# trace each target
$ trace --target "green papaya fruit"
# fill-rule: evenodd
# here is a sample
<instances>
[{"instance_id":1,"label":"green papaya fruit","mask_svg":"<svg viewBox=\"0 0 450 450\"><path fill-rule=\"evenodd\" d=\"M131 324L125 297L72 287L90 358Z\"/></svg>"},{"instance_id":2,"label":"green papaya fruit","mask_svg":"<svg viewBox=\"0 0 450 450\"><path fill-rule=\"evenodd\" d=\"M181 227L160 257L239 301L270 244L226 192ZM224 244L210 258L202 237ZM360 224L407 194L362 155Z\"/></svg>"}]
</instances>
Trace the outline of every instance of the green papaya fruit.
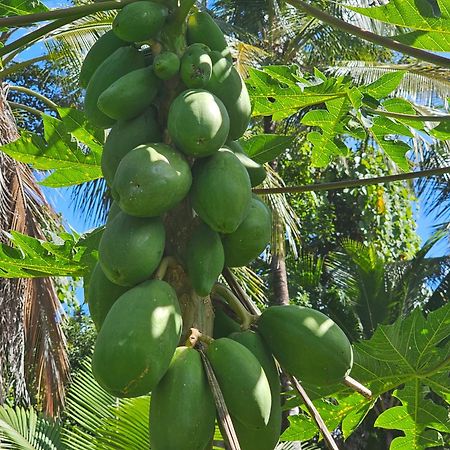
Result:
<instances>
[{"instance_id":1,"label":"green papaya fruit","mask_svg":"<svg viewBox=\"0 0 450 450\"><path fill-rule=\"evenodd\" d=\"M244 219L248 212L251 198L251 191L250 180L247 172L234 153L227 149L221 149L213 155L205 159L197 159L192 169L193 181L190 195L193 208L203 221L207 223L213 230L223 233L231 233L235 231Z\"/></svg>"},{"instance_id":2,"label":"green papaya fruit","mask_svg":"<svg viewBox=\"0 0 450 450\"><path fill-rule=\"evenodd\" d=\"M337 324L324 314L313 309L294 305L288 305L267 308L258 319L258 331L264 339L268 347L283 367L302 382L318 386L325 386L341 382L350 371L352 367L353 359L352 347L347 337Z\"/></svg>"},{"instance_id":3,"label":"green papaya fruit","mask_svg":"<svg viewBox=\"0 0 450 450\"><path fill-rule=\"evenodd\" d=\"M103 61L92 76L87 86L84 102L84 112L89 121L95 126L101 128L110 128L115 121L99 110L97 103L100 96L109 86L124 75L135 70L145 67L145 60L143 54L131 46L126 46L118 49Z\"/></svg>"},{"instance_id":4,"label":"green papaya fruit","mask_svg":"<svg viewBox=\"0 0 450 450\"><path fill-rule=\"evenodd\" d=\"M101 166L103 175L108 185L112 186L115 173L120 162L126 154L139 145L149 142L160 142L162 138L162 134L157 121L155 109L151 107L142 114L135 118L129 121L121 120L117 121L110 131L105 143L101 159Z\"/></svg>"},{"instance_id":5,"label":"green papaya fruit","mask_svg":"<svg viewBox=\"0 0 450 450\"><path fill-rule=\"evenodd\" d=\"M254 354L263 368L270 385L272 401L270 417L267 425L261 428L256 429L246 426L237 419L232 417L232 419L237 435L242 450L272 450L275 448L280 436L281 430L282 413L280 399L280 382L277 369L273 358L259 334L249 330L230 334L229 338L234 340L243 345Z\"/></svg>"},{"instance_id":6,"label":"green papaya fruit","mask_svg":"<svg viewBox=\"0 0 450 450\"><path fill-rule=\"evenodd\" d=\"M83 61L79 75L79 85L84 88L87 86L90 79L98 67L104 60L119 48L130 44L122 40L116 36L112 30L110 30L99 37L87 53Z\"/></svg>"},{"instance_id":7,"label":"green papaya fruit","mask_svg":"<svg viewBox=\"0 0 450 450\"><path fill-rule=\"evenodd\" d=\"M246 169L249 175L252 187L255 187L261 184L265 179L267 175L264 166L258 163L253 160L246 154L239 141L231 141L226 144L226 147L230 148L235 154L244 166Z\"/></svg>"},{"instance_id":8,"label":"green papaya fruit","mask_svg":"<svg viewBox=\"0 0 450 450\"><path fill-rule=\"evenodd\" d=\"M157 36L164 24L168 14L168 10L166 6L149 1L139 1L127 5L119 11L112 24L112 28L115 34L121 39L128 42L140 42L148 40Z\"/></svg>"},{"instance_id":9,"label":"green papaya fruit","mask_svg":"<svg viewBox=\"0 0 450 450\"><path fill-rule=\"evenodd\" d=\"M150 412L150 445L152 450L165 450L169 449L184 450L204 450L213 437L215 424L215 406L213 398L203 367L200 355L195 349L186 347L177 347L167 372L152 393ZM168 434L166 426L172 422L177 425Z\"/></svg>"},{"instance_id":10,"label":"green papaya fruit","mask_svg":"<svg viewBox=\"0 0 450 450\"><path fill-rule=\"evenodd\" d=\"M106 89L101 94L98 99L98 108L109 117L116 120L129 120L141 114L150 106L157 94L162 81L155 75L151 66L135 70L126 74L114 82Z\"/></svg>"},{"instance_id":11,"label":"green papaya fruit","mask_svg":"<svg viewBox=\"0 0 450 450\"><path fill-rule=\"evenodd\" d=\"M223 337L227 337L232 333L240 331L240 325L228 315L220 308L215 308L214 311L215 317L214 315L214 319L213 338L218 339Z\"/></svg>"},{"instance_id":12,"label":"green papaya fruit","mask_svg":"<svg viewBox=\"0 0 450 450\"><path fill-rule=\"evenodd\" d=\"M201 296L207 296L211 291L214 284L217 280L224 266L224 255L222 243L219 234L205 224L200 223L193 232L188 241L186 251L186 267L189 278L195 291Z\"/></svg>"},{"instance_id":13,"label":"green papaya fruit","mask_svg":"<svg viewBox=\"0 0 450 450\"><path fill-rule=\"evenodd\" d=\"M201 43L205 44L212 50L220 52L222 56L229 58L231 61L231 55L230 50L228 47L223 33L214 20L207 12L202 12L198 11L189 16L187 26L187 38L188 44Z\"/></svg>"},{"instance_id":14,"label":"green papaya fruit","mask_svg":"<svg viewBox=\"0 0 450 450\"><path fill-rule=\"evenodd\" d=\"M210 54L213 65L211 77L205 88L214 94L222 101L226 108L229 116L230 122L229 140L235 140L241 137L247 128L250 121L252 109L250 99L245 83L235 68L230 61L219 53L213 51Z\"/></svg>"},{"instance_id":15,"label":"green papaya fruit","mask_svg":"<svg viewBox=\"0 0 450 450\"><path fill-rule=\"evenodd\" d=\"M229 131L229 118L224 104L215 96L206 90L196 89L191 89L181 93L171 104L168 115L168 130L171 137L177 147L187 155L199 157L207 156L217 151L224 143L227 138Z\"/></svg>"},{"instance_id":16,"label":"green papaya fruit","mask_svg":"<svg viewBox=\"0 0 450 450\"><path fill-rule=\"evenodd\" d=\"M207 50L203 49L203 51L199 45L195 45L187 48L181 59L180 75L183 82L188 88L200 88L204 87L211 77L212 69L212 62Z\"/></svg>"},{"instance_id":17,"label":"green papaya fruit","mask_svg":"<svg viewBox=\"0 0 450 450\"><path fill-rule=\"evenodd\" d=\"M149 278L158 266L162 258L165 242L165 230L161 218L143 218L133 217L121 212L112 220L105 229L99 245L99 261L105 274L113 283L123 286L133 286Z\"/></svg>"},{"instance_id":18,"label":"green papaya fruit","mask_svg":"<svg viewBox=\"0 0 450 450\"><path fill-rule=\"evenodd\" d=\"M260 254L270 242L272 227L271 213L267 206L259 199L255 196L252 196L248 212L246 216L235 231L222 237L222 241L225 254L225 265L229 267L237 267L247 265Z\"/></svg>"},{"instance_id":19,"label":"green papaya fruit","mask_svg":"<svg viewBox=\"0 0 450 450\"><path fill-rule=\"evenodd\" d=\"M163 80L167 80L171 78L179 72L180 66L180 59L176 53L166 51L168 52L163 52L155 56L153 63L153 68L155 75L159 78Z\"/></svg>"},{"instance_id":20,"label":"green papaya fruit","mask_svg":"<svg viewBox=\"0 0 450 450\"><path fill-rule=\"evenodd\" d=\"M108 225L117 214L121 212L121 210L117 202L113 201L110 206L110 208L107 215L106 221L106 225Z\"/></svg>"},{"instance_id":21,"label":"green papaya fruit","mask_svg":"<svg viewBox=\"0 0 450 450\"><path fill-rule=\"evenodd\" d=\"M92 362L92 369L95 379L103 388L116 397L134 397L146 394L154 389L167 370L181 335L182 320L179 306L175 291L168 283L158 280L151 280L140 284L124 293L112 306L101 328L96 340Z\"/></svg>"},{"instance_id":22,"label":"green papaya fruit","mask_svg":"<svg viewBox=\"0 0 450 450\"><path fill-rule=\"evenodd\" d=\"M215 374L231 416L236 418L248 427L261 428L268 424L271 408L271 392L269 383L263 369L255 356L243 345L229 338L222 338L214 340L208 347L207 355Z\"/></svg>"},{"instance_id":23,"label":"green papaya fruit","mask_svg":"<svg viewBox=\"0 0 450 450\"><path fill-rule=\"evenodd\" d=\"M120 286L113 283L106 277L99 263L97 263L94 268L89 281L89 286L87 296L87 300L91 317L98 332L99 331L108 312L117 299L129 289L128 287Z\"/></svg>"},{"instance_id":24,"label":"green papaya fruit","mask_svg":"<svg viewBox=\"0 0 450 450\"><path fill-rule=\"evenodd\" d=\"M170 209L180 202L187 194L190 188L192 180L191 171L189 165L182 154L172 147L161 143L140 145L125 155L118 167L115 175L112 190L113 197L123 211L128 214L139 217L155 217Z\"/></svg>"}]
</instances>

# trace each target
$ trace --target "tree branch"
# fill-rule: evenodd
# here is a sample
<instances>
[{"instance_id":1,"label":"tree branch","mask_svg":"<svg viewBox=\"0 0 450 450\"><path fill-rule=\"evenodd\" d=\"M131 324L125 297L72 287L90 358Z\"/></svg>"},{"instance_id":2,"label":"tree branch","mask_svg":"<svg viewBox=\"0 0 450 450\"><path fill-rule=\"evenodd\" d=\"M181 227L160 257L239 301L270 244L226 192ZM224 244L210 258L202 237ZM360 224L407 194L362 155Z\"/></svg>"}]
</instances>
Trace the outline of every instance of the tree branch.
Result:
<instances>
[{"instance_id":1,"label":"tree branch","mask_svg":"<svg viewBox=\"0 0 450 450\"><path fill-rule=\"evenodd\" d=\"M301 0L287 0L287 2L296 8L302 10L308 14L332 26L359 37L365 40L416 58L422 60L427 61L442 67L450 67L450 59L442 56L419 49L398 42L390 38L378 35L369 31L364 30L316 8Z\"/></svg>"},{"instance_id":2,"label":"tree branch","mask_svg":"<svg viewBox=\"0 0 450 450\"><path fill-rule=\"evenodd\" d=\"M442 168L429 169L392 175L362 179L346 180L334 182L312 184L301 186L294 186L275 188L267 188L253 189L253 192L257 194L278 194L291 193L312 192L332 190L343 189L348 188L379 184L394 182L417 178L428 177L450 173L450 167L440 167Z\"/></svg>"}]
</instances>

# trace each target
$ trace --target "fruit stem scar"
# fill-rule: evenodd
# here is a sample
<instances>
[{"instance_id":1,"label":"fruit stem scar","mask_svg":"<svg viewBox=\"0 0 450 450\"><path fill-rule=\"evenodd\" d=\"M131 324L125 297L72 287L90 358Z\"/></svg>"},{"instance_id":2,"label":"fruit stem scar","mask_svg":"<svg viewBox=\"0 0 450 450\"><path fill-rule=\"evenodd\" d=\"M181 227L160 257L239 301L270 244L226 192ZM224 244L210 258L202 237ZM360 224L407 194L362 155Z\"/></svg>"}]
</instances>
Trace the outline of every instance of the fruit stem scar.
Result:
<instances>
[{"instance_id":1,"label":"fruit stem scar","mask_svg":"<svg viewBox=\"0 0 450 450\"><path fill-rule=\"evenodd\" d=\"M202 333L196 328L191 328L190 330L190 334L187 340L185 346L195 348L199 342L202 342L208 344L212 343L214 339L207 335Z\"/></svg>"},{"instance_id":2,"label":"fruit stem scar","mask_svg":"<svg viewBox=\"0 0 450 450\"><path fill-rule=\"evenodd\" d=\"M168 269L168 268L177 266L179 264L178 263L175 257L171 256L166 256L161 260L160 264L155 273L153 278L159 280L163 280L165 276Z\"/></svg>"}]
</instances>

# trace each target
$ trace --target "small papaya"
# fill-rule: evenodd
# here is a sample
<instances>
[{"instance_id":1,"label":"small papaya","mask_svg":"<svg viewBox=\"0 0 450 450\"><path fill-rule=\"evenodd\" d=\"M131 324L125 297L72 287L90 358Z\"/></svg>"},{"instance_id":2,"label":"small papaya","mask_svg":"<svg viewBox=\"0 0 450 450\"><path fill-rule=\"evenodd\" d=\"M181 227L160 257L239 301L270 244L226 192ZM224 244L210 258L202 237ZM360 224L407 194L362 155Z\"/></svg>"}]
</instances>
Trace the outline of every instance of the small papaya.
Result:
<instances>
[{"instance_id":1,"label":"small papaya","mask_svg":"<svg viewBox=\"0 0 450 450\"><path fill-rule=\"evenodd\" d=\"M186 249L186 267L189 278L195 291L201 296L207 296L211 291L214 284L217 280L224 267L224 255L222 243L219 234L204 223L200 223L193 232L188 241Z\"/></svg>"},{"instance_id":2,"label":"small papaya","mask_svg":"<svg viewBox=\"0 0 450 450\"><path fill-rule=\"evenodd\" d=\"M101 94L98 99L98 108L109 117L116 120L129 120L141 114L151 105L157 94L161 84L160 80L154 73L152 66L135 70L126 74L114 82L106 89Z\"/></svg>"},{"instance_id":3,"label":"small papaya","mask_svg":"<svg viewBox=\"0 0 450 450\"><path fill-rule=\"evenodd\" d=\"M214 309L214 316L213 335L214 339L218 339L223 337L227 337L232 333L240 331L240 325L227 314L226 314L224 310L219 307Z\"/></svg>"},{"instance_id":4,"label":"small papaya","mask_svg":"<svg viewBox=\"0 0 450 450\"><path fill-rule=\"evenodd\" d=\"M221 100L206 90L196 89L191 89L183 92L173 101L170 107L168 115L168 130L171 137L175 144L181 151L190 156L201 157L209 155L217 151L224 143L227 138L229 131L229 118L225 107Z\"/></svg>"},{"instance_id":5,"label":"small papaya","mask_svg":"<svg viewBox=\"0 0 450 450\"><path fill-rule=\"evenodd\" d=\"M225 265L229 267L237 267L247 265L261 253L270 242L272 226L271 213L267 206L256 196L252 196L248 212L246 216L235 231L224 236L222 240L225 254Z\"/></svg>"},{"instance_id":6,"label":"small papaya","mask_svg":"<svg viewBox=\"0 0 450 450\"><path fill-rule=\"evenodd\" d=\"M196 160L192 169L193 181L190 195L193 208L203 221L207 223L213 230L222 233L231 233L235 231L247 215L250 204L251 196L250 180L246 170L235 155L228 149L222 149L208 158Z\"/></svg>"},{"instance_id":7,"label":"small papaya","mask_svg":"<svg viewBox=\"0 0 450 450\"><path fill-rule=\"evenodd\" d=\"M152 450L164 450L168 449L187 450L204 450L213 438L215 423L215 406L212 394L203 367L201 357L196 349L185 347L177 347L167 372L153 391L150 408L150 445ZM176 427L168 434L166 425L170 423L176 423Z\"/></svg>"},{"instance_id":8,"label":"small papaya","mask_svg":"<svg viewBox=\"0 0 450 450\"><path fill-rule=\"evenodd\" d=\"M99 245L99 261L105 274L111 282L123 286L133 286L149 278L160 263L163 254L165 242L165 230L161 218L143 218L133 217L121 212L106 226Z\"/></svg>"},{"instance_id":9,"label":"small papaya","mask_svg":"<svg viewBox=\"0 0 450 450\"><path fill-rule=\"evenodd\" d=\"M96 340L92 362L92 371L97 382L107 391L117 397L134 397L146 394L154 389L167 370L181 335L182 323L181 313L175 291L168 283L158 280L150 280L142 283L127 291L114 303L105 319Z\"/></svg>"},{"instance_id":10,"label":"small papaya","mask_svg":"<svg viewBox=\"0 0 450 450\"><path fill-rule=\"evenodd\" d=\"M149 142L160 142L162 138L162 134L157 121L155 108L151 107L136 118L129 120L118 120L111 129L105 142L101 159L101 166L103 175L108 185L112 186L114 177L118 166L123 157L134 148L142 144Z\"/></svg>"},{"instance_id":11,"label":"small papaya","mask_svg":"<svg viewBox=\"0 0 450 450\"><path fill-rule=\"evenodd\" d=\"M246 169L249 175L252 187L255 187L261 184L265 179L267 175L264 166L251 159L245 152L241 145L238 141L231 141L226 144L226 147L230 148L235 154L244 166Z\"/></svg>"},{"instance_id":12,"label":"small papaya","mask_svg":"<svg viewBox=\"0 0 450 450\"><path fill-rule=\"evenodd\" d=\"M140 217L155 217L170 209L180 202L187 194L190 188L192 180L191 171L189 165L182 154L172 147L162 143L140 145L126 154L118 166L114 179L112 190L113 197L123 211L130 215Z\"/></svg>"},{"instance_id":13,"label":"small papaya","mask_svg":"<svg viewBox=\"0 0 450 450\"><path fill-rule=\"evenodd\" d=\"M205 87L209 91L215 95L222 101L226 108L229 116L230 122L229 140L235 140L241 137L247 128L250 121L252 109L249 95L245 83L235 68L229 60L218 52L212 51L210 55L213 64L211 77Z\"/></svg>"},{"instance_id":14,"label":"small papaya","mask_svg":"<svg viewBox=\"0 0 450 450\"><path fill-rule=\"evenodd\" d=\"M118 38L112 30L110 30L100 36L87 53L83 61L79 75L79 85L84 88L87 86L90 79L100 64L109 56L120 47L127 46L129 45L129 43Z\"/></svg>"},{"instance_id":15,"label":"small papaya","mask_svg":"<svg viewBox=\"0 0 450 450\"><path fill-rule=\"evenodd\" d=\"M204 87L211 77L212 69L212 62L208 50L202 49L198 44L188 47L183 55L181 60L180 75L183 82L188 88L200 88Z\"/></svg>"},{"instance_id":16,"label":"small papaya","mask_svg":"<svg viewBox=\"0 0 450 450\"><path fill-rule=\"evenodd\" d=\"M89 121L95 126L101 128L108 128L112 126L115 121L100 110L97 105L100 95L114 82L126 74L135 70L145 67L145 59L142 53L130 46L127 46L119 48L102 62L92 76L87 86L84 102L84 112Z\"/></svg>"},{"instance_id":17,"label":"small papaya","mask_svg":"<svg viewBox=\"0 0 450 450\"><path fill-rule=\"evenodd\" d=\"M264 339L268 347L279 362L290 374L296 376L300 381L320 387L342 382L351 369L353 362L353 356L351 344L345 334L337 324L324 314L313 309L294 305L286 305L266 308L258 319L258 331Z\"/></svg>"},{"instance_id":18,"label":"small papaya","mask_svg":"<svg viewBox=\"0 0 450 450\"><path fill-rule=\"evenodd\" d=\"M167 80L171 78L176 75L179 71L180 67L180 59L177 54L167 51L159 54L155 56L153 63L153 68L155 75L159 78L163 80Z\"/></svg>"},{"instance_id":19,"label":"small papaya","mask_svg":"<svg viewBox=\"0 0 450 450\"><path fill-rule=\"evenodd\" d=\"M243 345L229 338L221 338L213 341L208 347L207 356L212 366L231 416L236 418L248 427L261 428L268 424L271 408L271 392L269 383L263 369L255 356Z\"/></svg>"},{"instance_id":20,"label":"small papaya","mask_svg":"<svg viewBox=\"0 0 450 450\"><path fill-rule=\"evenodd\" d=\"M140 42L148 40L157 36L164 24L168 15L168 8L163 5L149 1L138 1L129 4L121 9L113 21L112 28L115 34L121 39L128 42Z\"/></svg>"},{"instance_id":21,"label":"small papaya","mask_svg":"<svg viewBox=\"0 0 450 450\"><path fill-rule=\"evenodd\" d=\"M202 43L208 46L212 50L220 52L221 55L231 60L231 55L230 50L228 47L223 33L212 17L206 12L197 11L188 17L187 28L187 38L188 44Z\"/></svg>"}]
</instances>

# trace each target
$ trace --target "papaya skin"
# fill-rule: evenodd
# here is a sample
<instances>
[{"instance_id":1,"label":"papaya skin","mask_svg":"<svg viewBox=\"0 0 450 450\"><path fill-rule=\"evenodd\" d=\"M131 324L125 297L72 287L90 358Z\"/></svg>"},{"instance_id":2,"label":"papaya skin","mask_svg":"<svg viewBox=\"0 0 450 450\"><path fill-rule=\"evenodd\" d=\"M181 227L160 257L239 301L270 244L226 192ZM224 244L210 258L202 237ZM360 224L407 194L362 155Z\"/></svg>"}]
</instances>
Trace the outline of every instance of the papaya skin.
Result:
<instances>
[{"instance_id":1,"label":"papaya skin","mask_svg":"<svg viewBox=\"0 0 450 450\"><path fill-rule=\"evenodd\" d=\"M353 362L353 356L351 344L342 330L326 315L313 309L294 305L268 307L257 320L258 331L264 339L267 345L284 369L297 378L302 382L316 386L326 386L342 382L351 369Z\"/></svg>"},{"instance_id":2,"label":"papaya skin","mask_svg":"<svg viewBox=\"0 0 450 450\"><path fill-rule=\"evenodd\" d=\"M138 146L126 155L119 164L115 176L112 189L112 195L124 212L137 217L155 217L169 210L179 203L187 194L190 188L192 180L190 168L183 155L171 146L159 143Z\"/></svg>"},{"instance_id":3,"label":"papaya skin","mask_svg":"<svg viewBox=\"0 0 450 450\"><path fill-rule=\"evenodd\" d=\"M168 368L181 334L182 320L177 298L174 290L168 283L158 280L149 280L129 290L118 299L111 308L97 337L94 350L92 365L94 377L105 390L118 397L134 397L146 394L154 389Z\"/></svg>"},{"instance_id":4,"label":"papaya skin","mask_svg":"<svg viewBox=\"0 0 450 450\"><path fill-rule=\"evenodd\" d=\"M132 217L120 211L110 222L103 233L99 246L99 261L105 274L111 282L123 286L133 286L142 282L150 277L158 266L162 258L165 241L165 230L161 218L144 218Z\"/></svg>"},{"instance_id":5,"label":"papaya skin","mask_svg":"<svg viewBox=\"0 0 450 450\"><path fill-rule=\"evenodd\" d=\"M153 68L155 75L159 78L163 80L167 80L171 78L176 75L179 71L180 67L180 59L176 53L170 52L163 52L155 56L153 63Z\"/></svg>"},{"instance_id":6,"label":"papaya skin","mask_svg":"<svg viewBox=\"0 0 450 450\"><path fill-rule=\"evenodd\" d=\"M214 324L214 330L213 335L214 339L218 339L223 337L227 337L233 333L240 331L240 325L223 311L220 307L216 307L214 313L215 311Z\"/></svg>"},{"instance_id":7,"label":"papaya skin","mask_svg":"<svg viewBox=\"0 0 450 450\"><path fill-rule=\"evenodd\" d=\"M204 450L213 437L215 421L215 407L213 398L203 367L200 355L195 349L186 347L177 347L167 372L152 393L150 412L150 445L153 450L175 449L180 450ZM176 428L167 433L167 423L176 423Z\"/></svg>"},{"instance_id":8,"label":"papaya skin","mask_svg":"<svg viewBox=\"0 0 450 450\"><path fill-rule=\"evenodd\" d=\"M249 175L252 187L259 186L265 179L267 175L264 166L258 163L253 160L246 154L239 141L230 141L225 145L232 150L241 162L245 167Z\"/></svg>"},{"instance_id":9,"label":"papaya skin","mask_svg":"<svg viewBox=\"0 0 450 450\"><path fill-rule=\"evenodd\" d=\"M203 88L211 78L212 68L212 62L207 50L203 49L199 46L194 45L187 48L181 60L180 75L182 82L189 88Z\"/></svg>"},{"instance_id":10,"label":"papaya skin","mask_svg":"<svg viewBox=\"0 0 450 450\"><path fill-rule=\"evenodd\" d=\"M190 194L193 208L202 219L214 230L221 233L231 233L237 229L247 214L251 198L251 191L250 180L247 172L236 156L229 149L222 149L208 158L197 160L192 168L193 182Z\"/></svg>"}]
</instances>

